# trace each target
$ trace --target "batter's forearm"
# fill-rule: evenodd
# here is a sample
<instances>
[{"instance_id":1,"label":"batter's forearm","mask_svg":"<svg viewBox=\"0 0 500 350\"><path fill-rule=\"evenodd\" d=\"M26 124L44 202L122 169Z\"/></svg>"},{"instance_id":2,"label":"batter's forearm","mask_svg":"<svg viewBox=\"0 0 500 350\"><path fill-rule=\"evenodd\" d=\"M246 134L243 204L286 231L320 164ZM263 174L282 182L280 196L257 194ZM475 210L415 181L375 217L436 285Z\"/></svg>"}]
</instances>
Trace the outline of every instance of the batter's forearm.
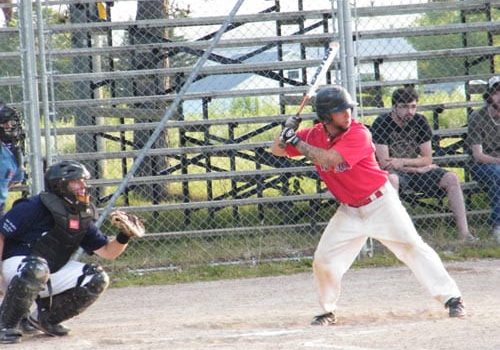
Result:
<instances>
[{"instance_id":1,"label":"batter's forearm","mask_svg":"<svg viewBox=\"0 0 500 350\"><path fill-rule=\"evenodd\" d=\"M301 141L295 146L297 150L309 160L324 169L328 169L335 168L338 164L343 163L343 159L341 155L333 149L327 150L310 145L303 141Z\"/></svg>"}]
</instances>

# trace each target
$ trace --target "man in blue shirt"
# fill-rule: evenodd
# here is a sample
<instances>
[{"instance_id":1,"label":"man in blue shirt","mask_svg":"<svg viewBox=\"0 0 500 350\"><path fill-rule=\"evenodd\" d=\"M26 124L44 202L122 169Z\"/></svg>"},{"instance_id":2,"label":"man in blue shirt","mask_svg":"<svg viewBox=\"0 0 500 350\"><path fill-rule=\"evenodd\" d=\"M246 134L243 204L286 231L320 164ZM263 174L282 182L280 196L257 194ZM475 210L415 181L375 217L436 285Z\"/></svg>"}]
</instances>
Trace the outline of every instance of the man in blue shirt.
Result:
<instances>
[{"instance_id":1,"label":"man in blue shirt","mask_svg":"<svg viewBox=\"0 0 500 350\"><path fill-rule=\"evenodd\" d=\"M11 209L0 220L0 253L2 261L1 273L7 287L3 301L0 307L0 343L18 343L21 339L20 322L29 312L31 306L35 301L38 307L28 318L29 324L51 336L65 336L70 331L61 322L76 316L97 300L107 287L109 282L108 276L101 267L95 264L88 264L70 259L78 248L107 259L115 259L126 249L130 237L121 231L114 239L110 240L95 226L96 208L90 201L89 188L86 184L91 175L82 164L74 161L62 161L49 167L45 174L45 185L46 191L26 199L17 200Z\"/></svg>"},{"instance_id":2,"label":"man in blue shirt","mask_svg":"<svg viewBox=\"0 0 500 350\"><path fill-rule=\"evenodd\" d=\"M10 187L13 183L22 181L24 177L21 148L24 141L23 133L21 123L20 116L16 110L7 106L2 102L0 102L0 216L4 214L4 209Z\"/></svg>"}]
</instances>

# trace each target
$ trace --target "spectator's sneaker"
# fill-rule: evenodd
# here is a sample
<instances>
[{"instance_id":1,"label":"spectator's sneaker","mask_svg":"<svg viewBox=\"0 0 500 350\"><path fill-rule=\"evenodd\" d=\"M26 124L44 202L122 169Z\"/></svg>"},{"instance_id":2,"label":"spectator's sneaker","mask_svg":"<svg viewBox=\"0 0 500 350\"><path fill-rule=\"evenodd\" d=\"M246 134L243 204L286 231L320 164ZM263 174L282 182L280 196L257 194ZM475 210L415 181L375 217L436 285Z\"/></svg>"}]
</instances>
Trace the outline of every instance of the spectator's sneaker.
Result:
<instances>
[{"instance_id":1,"label":"spectator's sneaker","mask_svg":"<svg viewBox=\"0 0 500 350\"><path fill-rule=\"evenodd\" d=\"M18 343L21 341L22 333L18 330L20 329L12 328L4 328L0 329L0 344L9 344Z\"/></svg>"},{"instance_id":2,"label":"spectator's sneaker","mask_svg":"<svg viewBox=\"0 0 500 350\"><path fill-rule=\"evenodd\" d=\"M480 239L477 237L469 233L462 239L464 243L469 244L471 244L478 243Z\"/></svg>"},{"instance_id":3,"label":"spectator's sneaker","mask_svg":"<svg viewBox=\"0 0 500 350\"><path fill-rule=\"evenodd\" d=\"M499 243L500 245L500 225L499 225L495 226L495 227L493 231L494 238L496 239L497 243Z\"/></svg>"},{"instance_id":4,"label":"spectator's sneaker","mask_svg":"<svg viewBox=\"0 0 500 350\"><path fill-rule=\"evenodd\" d=\"M466 314L465 308L463 304L462 300L459 296L455 298L450 298L445 304L445 308L448 308L450 317L464 317Z\"/></svg>"},{"instance_id":5,"label":"spectator's sneaker","mask_svg":"<svg viewBox=\"0 0 500 350\"><path fill-rule=\"evenodd\" d=\"M333 325L336 323L336 319L335 315L331 312L327 312L329 313L322 314L314 317L313 322L312 320L311 325L318 326L326 326Z\"/></svg>"},{"instance_id":6,"label":"spectator's sneaker","mask_svg":"<svg viewBox=\"0 0 500 350\"><path fill-rule=\"evenodd\" d=\"M49 335L54 336L65 336L69 333L70 329L66 327L61 324L51 324L47 322L42 322L32 316L29 316L28 319L29 323L34 327L39 330Z\"/></svg>"}]
</instances>

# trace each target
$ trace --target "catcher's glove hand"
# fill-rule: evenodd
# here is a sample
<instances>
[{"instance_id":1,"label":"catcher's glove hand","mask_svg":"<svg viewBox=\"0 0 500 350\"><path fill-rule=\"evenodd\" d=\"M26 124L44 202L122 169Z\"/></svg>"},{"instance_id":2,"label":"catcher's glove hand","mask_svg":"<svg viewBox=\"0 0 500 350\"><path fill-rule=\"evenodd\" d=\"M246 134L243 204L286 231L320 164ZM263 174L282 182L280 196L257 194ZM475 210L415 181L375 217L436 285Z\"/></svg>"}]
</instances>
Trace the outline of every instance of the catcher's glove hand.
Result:
<instances>
[{"instance_id":1,"label":"catcher's glove hand","mask_svg":"<svg viewBox=\"0 0 500 350\"><path fill-rule=\"evenodd\" d=\"M135 215L118 210L114 210L110 215L110 219L112 224L120 230L124 234L129 237L143 237L145 233L145 227L143 223L143 220Z\"/></svg>"}]
</instances>

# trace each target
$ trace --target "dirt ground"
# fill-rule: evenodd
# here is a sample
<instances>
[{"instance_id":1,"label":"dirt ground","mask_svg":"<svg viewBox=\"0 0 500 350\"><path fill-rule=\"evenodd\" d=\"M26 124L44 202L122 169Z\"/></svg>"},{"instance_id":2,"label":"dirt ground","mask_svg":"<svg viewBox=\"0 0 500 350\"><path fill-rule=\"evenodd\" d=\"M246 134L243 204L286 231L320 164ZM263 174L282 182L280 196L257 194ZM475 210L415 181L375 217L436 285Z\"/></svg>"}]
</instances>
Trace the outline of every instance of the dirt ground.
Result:
<instances>
[{"instance_id":1,"label":"dirt ground","mask_svg":"<svg viewBox=\"0 0 500 350\"><path fill-rule=\"evenodd\" d=\"M343 286L343 294L337 311L339 323L332 327L309 327L311 317L320 312L312 282L310 273L285 276L159 286L110 289L88 311L65 323L73 329L68 337L54 338L43 335L25 336L21 344L5 345L4 349L121 349L340 349L344 350L407 349L454 349L500 349L500 260L481 260L445 264L461 288L469 315L464 319L449 319L442 305L429 297L406 267L352 269L346 274Z\"/></svg>"}]
</instances>

